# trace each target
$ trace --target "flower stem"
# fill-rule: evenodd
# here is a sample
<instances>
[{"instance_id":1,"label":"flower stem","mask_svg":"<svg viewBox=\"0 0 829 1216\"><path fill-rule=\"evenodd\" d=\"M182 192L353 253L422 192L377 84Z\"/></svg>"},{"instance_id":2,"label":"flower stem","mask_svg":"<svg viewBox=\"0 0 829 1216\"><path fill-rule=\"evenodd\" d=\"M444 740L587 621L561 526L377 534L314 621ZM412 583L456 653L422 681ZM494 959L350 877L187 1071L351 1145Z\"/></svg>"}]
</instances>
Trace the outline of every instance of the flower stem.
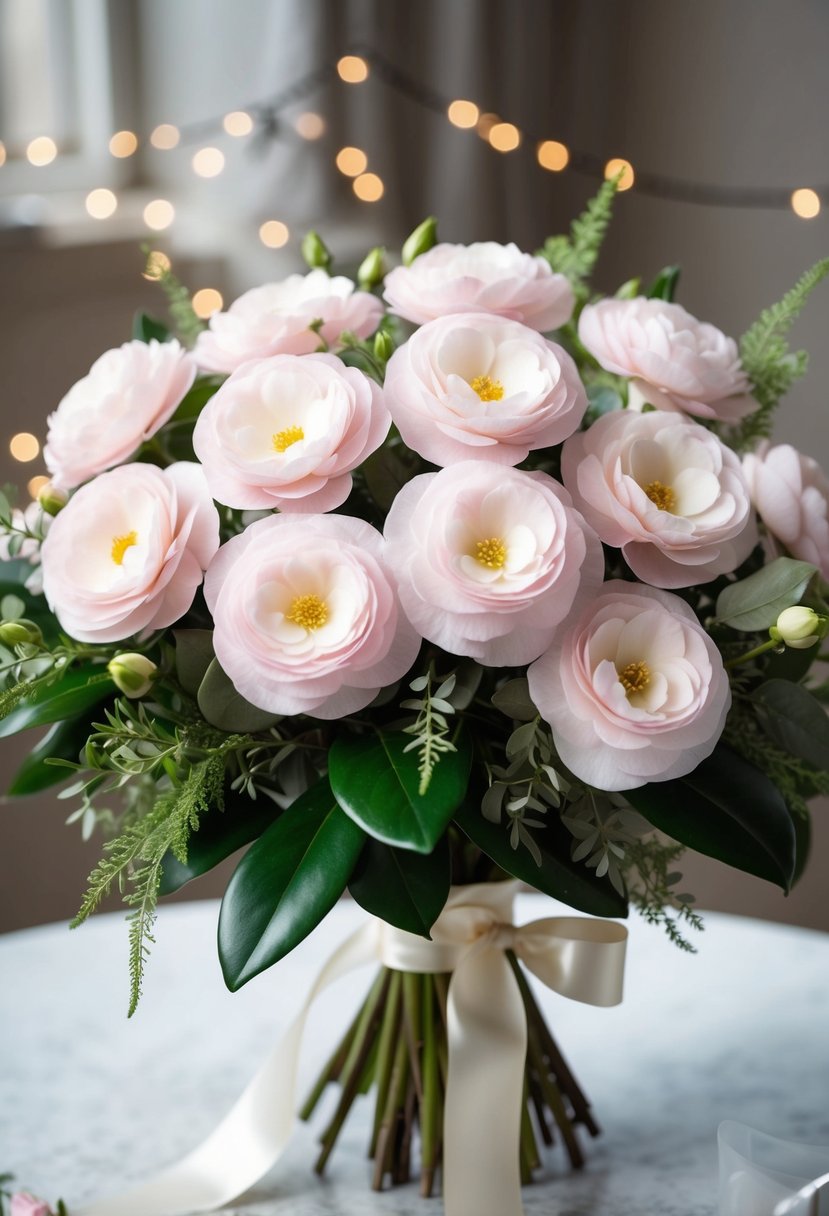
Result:
<instances>
[{"instance_id":1,"label":"flower stem","mask_svg":"<svg viewBox=\"0 0 829 1216\"><path fill-rule=\"evenodd\" d=\"M779 640L769 639L769 640L745 653L735 657L725 662L723 667L730 669L738 665L748 661L770 650L780 647L781 644Z\"/></svg>"}]
</instances>

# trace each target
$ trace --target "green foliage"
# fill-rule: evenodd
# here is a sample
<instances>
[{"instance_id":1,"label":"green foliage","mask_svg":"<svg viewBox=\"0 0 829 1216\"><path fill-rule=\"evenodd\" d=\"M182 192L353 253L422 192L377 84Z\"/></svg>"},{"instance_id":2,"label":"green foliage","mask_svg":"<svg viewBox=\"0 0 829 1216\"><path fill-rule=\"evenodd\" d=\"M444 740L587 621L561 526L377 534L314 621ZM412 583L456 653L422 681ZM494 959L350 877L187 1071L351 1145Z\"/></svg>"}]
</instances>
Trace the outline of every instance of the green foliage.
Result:
<instances>
[{"instance_id":1,"label":"green foliage","mask_svg":"<svg viewBox=\"0 0 829 1216\"><path fill-rule=\"evenodd\" d=\"M812 564L781 556L746 578L726 586L718 596L715 610L717 623L729 625L733 629L745 632L765 631L775 624L780 613L791 606L799 603L816 569Z\"/></svg>"},{"instance_id":2,"label":"green foliage","mask_svg":"<svg viewBox=\"0 0 829 1216\"><path fill-rule=\"evenodd\" d=\"M133 339L149 343L152 339L161 342L169 341L171 335L168 329L163 323L143 312L138 312L134 315L132 334Z\"/></svg>"},{"instance_id":3,"label":"green foliage","mask_svg":"<svg viewBox=\"0 0 829 1216\"><path fill-rule=\"evenodd\" d=\"M583 303L589 295L587 282L592 274L611 218L619 177L604 182L594 197L588 203L583 213L572 222L569 236L560 235L547 238L539 253L548 260L554 270L567 276L573 286L578 302Z\"/></svg>"},{"instance_id":4,"label":"green foliage","mask_svg":"<svg viewBox=\"0 0 829 1216\"><path fill-rule=\"evenodd\" d=\"M541 854L533 836L533 831L544 827L544 821L530 816L546 813L550 807L559 807L569 784L554 768L556 757L550 728L536 714L531 721L523 723L513 730L506 743L507 766L488 764L487 771L490 783L481 803L481 811L486 820L499 824L505 815L508 824L510 845L514 850L523 844L537 865L541 865ZM514 709L521 711L520 692L515 687L523 682L516 680L510 696L506 695L509 685L496 694L502 705L511 699Z\"/></svg>"},{"instance_id":5,"label":"green foliage","mask_svg":"<svg viewBox=\"0 0 829 1216\"><path fill-rule=\"evenodd\" d=\"M695 953L697 948L683 936L678 922L683 922L699 932L704 928L701 917L693 909L693 896L686 893L676 893L674 889L683 876L672 868L685 851L684 846L652 837L636 840L626 846L624 859L621 864L626 880L630 900L648 923L662 926L673 943L684 951Z\"/></svg>"},{"instance_id":6,"label":"green foliage","mask_svg":"<svg viewBox=\"0 0 829 1216\"><path fill-rule=\"evenodd\" d=\"M407 932L430 938L430 930L443 908L449 893L451 874L449 839L444 835L430 854L421 854L405 849L393 848L369 837L348 886L351 895L366 911Z\"/></svg>"},{"instance_id":7,"label":"green foliage","mask_svg":"<svg viewBox=\"0 0 829 1216\"><path fill-rule=\"evenodd\" d=\"M152 247L144 243L141 248L145 256L145 270L151 278L158 282L167 299L168 308L174 324L176 334L184 344L190 345L205 327L194 311L189 290L185 287L167 266L160 264L152 256Z\"/></svg>"},{"instance_id":8,"label":"green foliage","mask_svg":"<svg viewBox=\"0 0 829 1216\"><path fill-rule=\"evenodd\" d=\"M186 860L182 861L171 851L164 857L159 894L163 896L178 890L187 883L209 871L243 846L258 838L275 820L278 811L269 800L253 800L245 794L233 790L225 785L222 804L212 804L200 821L198 831L189 841Z\"/></svg>"},{"instance_id":9,"label":"green foliage","mask_svg":"<svg viewBox=\"0 0 829 1216\"><path fill-rule=\"evenodd\" d=\"M607 875L613 886L623 897L626 893L624 862L629 848L641 833L641 818L626 807L616 805L610 797L595 793L591 790L569 806L561 821L574 837L571 855L573 862L582 862L590 869L594 869L598 877Z\"/></svg>"},{"instance_id":10,"label":"green foliage","mask_svg":"<svg viewBox=\"0 0 829 1216\"><path fill-rule=\"evenodd\" d=\"M223 731L257 732L265 730L280 720L280 716L252 705L240 695L215 658L211 662L198 689L198 705L207 722Z\"/></svg>"},{"instance_id":11,"label":"green foliage","mask_svg":"<svg viewBox=\"0 0 829 1216\"><path fill-rule=\"evenodd\" d=\"M753 701L767 734L784 753L822 770L829 768L829 717L820 703L803 685L780 679L772 679L762 684L753 695Z\"/></svg>"},{"instance_id":12,"label":"green foliage","mask_svg":"<svg viewBox=\"0 0 829 1216\"><path fill-rule=\"evenodd\" d=\"M73 762L77 761L89 737L91 726L88 714L56 722L44 737L28 754L17 771L9 787L8 793L9 797L21 797L38 793L66 779L68 775L67 769L49 762L58 759Z\"/></svg>"},{"instance_id":13,"label":"green foliage","mask_svg":"<svg viewBox=\"0 0 829 1216\"><path fill-rule=\"evenodd\" d=\"M753 695L735 690L735 699L723 733L723 741L758 769L762 771L780 792L790 812L797 817L804 819L808 816L807 800L820 794L829 794L829 773L814 767L778 746L770 737L765 728L767 724L758 717Z\"/></svg>"},{"instance_id":14,"label":"green foliage","mask_svg":"<svg viewBox=\"0 0 829 1216\"><path fill-rule=\"evenodd\" d=\"M47 725L78 715L94 707L114 692L114 684L106 670L92 664L80 664L74 667L62 664L33 679L20 683L0 692L0 737L6 737L32 727Z\"/></svg>"},{"instance_id":15,"label":"green foliage","mask_svg":"<svg viewBox=\"0 0 829 1216\"><path fill-rule=\"evenodd\" d=\"M658 298L669 302L673 302L681 271L679 266L674 265L663 268L644 294L649 298Z\"/></svg>"},{"instance_id":16,"label":"green foliage","mask_svg":"<svg viewBox=\"0 0 829 1216\"><path fill-rule=\"evenodd\" d=\"M432 691L434 672L430 665L428 673L413 680L409 686L412 691L422 693L421 698L403 700L400 708L417 711L416 722L403 728L403 732L415 736L404 748L405 753L417 750L418 754L418 770L420 777L418 793L421 797L426 795L436 766L443 754L456 751L455 745L448 737L450 728L448 718L456 710L449 700L455 688L456 678L454 673L440 683L436 691Z\"/></svg>"}]
</instances>

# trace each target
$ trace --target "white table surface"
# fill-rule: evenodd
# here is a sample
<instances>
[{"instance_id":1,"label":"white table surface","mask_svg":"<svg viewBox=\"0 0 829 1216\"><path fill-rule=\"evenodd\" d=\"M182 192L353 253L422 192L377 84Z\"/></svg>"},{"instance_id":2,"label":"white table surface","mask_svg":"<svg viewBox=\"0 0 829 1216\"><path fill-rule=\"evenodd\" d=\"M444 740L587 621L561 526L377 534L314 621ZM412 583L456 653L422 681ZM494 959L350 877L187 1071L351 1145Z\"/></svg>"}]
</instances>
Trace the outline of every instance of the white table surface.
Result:
<instances>
[{"instance_id":1,"label":"white table surface","mask_svg":"<svg viewBox=\"0 0 829 1216\"><path fill-rule=\"evenodd\" d=\"M0 1167L46 1198L77 1203L118 1190L177 1158L209 1132L239 1093L299 1004L321 960L365 915L345 902L291 956L233 996L224 989L215 950L216 902L162 908L142 1002L133 1020L126 1021L127 931L120 914L101 916L71 934L64 926L47 926L0 937ZM695 956L681 954L661 933L632 918L624 1004L610 1010L580 1006L545 991L541 996L552 1029L590 1099L604 1134L594 1141L581 1132L588 1163L581 1173L569 1172L561 1146L548 1150L543 1177L523 1192L527 1216L711 1216L716 1210L716 1128L721 1119L736 1119L785 1138L829 1145L829 935L710 913ZM420 1200L413 1185L376 1195L368 1189L369 1169L365 1157L368 1104L360 1098L322 1181L311 1174L314 1129L300 1125L288 1152L271 1174L228 1210L246 1216L370 1216L375 1213L440 1216L441 1202ZM347 977L320 999L309 1027L300 1077L307 1088L367 986L369 971ZM519 897L517 922L565 911L539 895ZM314 1119L317 1132L335 1091Z\"/></svg>"}]
</instances>

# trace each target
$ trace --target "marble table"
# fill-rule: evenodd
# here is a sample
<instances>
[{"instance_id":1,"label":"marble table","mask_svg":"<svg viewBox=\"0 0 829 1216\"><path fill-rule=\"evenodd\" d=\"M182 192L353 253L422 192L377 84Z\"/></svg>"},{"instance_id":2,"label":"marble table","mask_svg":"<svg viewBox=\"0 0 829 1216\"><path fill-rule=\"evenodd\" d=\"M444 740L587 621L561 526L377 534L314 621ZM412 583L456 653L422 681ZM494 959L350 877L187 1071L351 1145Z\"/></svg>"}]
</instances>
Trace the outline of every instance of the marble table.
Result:
<instances>
[{"instance_id":1,"label":"marble table","mask_svg":"<svg viewBox=\"0 0 829 1216\"><path fill-rule=\"evenodd\" d=\"M301 947L275 968L232 996L224 988L215 953L216 903L190 903L162 908L143 1001L134 1019L126 1021L126 928L120 915L104 915L75 932L49 925L0 938L0 1165L44 1197L78 1203L121 1189L181 1155L210 1131L247 1081L300 1002L320 961L365 915L350 903L342 903ZM523 1193L527 1216L712 1216L717 1207L716 1132L720 1120L733 1118L787 1139L829 1144L829 935L711 914L696 956L681 954L658 930L632 919L625 1003L611 1010L576 1005L543 990L540 995L554 1033L592 1101L604 1135L587 1143L587 1165L581 1173L569 1173L560 1146L549 1150L543 1176ZM369 1191L365 1154L368 1107L364 1101L350 1121L323 1180L311 1175L313 1129L301 1125L278 1167L228 1211L243 1216L373 1216L440 1216L441 1201L419 1199L414 1186L378 1194ZM345 978L321 998L312 1016L301 1071L305 1089L367 985L368 972ZM517 922L561 911L541 896L521 896Z\"/></svg>"}]
</instances>

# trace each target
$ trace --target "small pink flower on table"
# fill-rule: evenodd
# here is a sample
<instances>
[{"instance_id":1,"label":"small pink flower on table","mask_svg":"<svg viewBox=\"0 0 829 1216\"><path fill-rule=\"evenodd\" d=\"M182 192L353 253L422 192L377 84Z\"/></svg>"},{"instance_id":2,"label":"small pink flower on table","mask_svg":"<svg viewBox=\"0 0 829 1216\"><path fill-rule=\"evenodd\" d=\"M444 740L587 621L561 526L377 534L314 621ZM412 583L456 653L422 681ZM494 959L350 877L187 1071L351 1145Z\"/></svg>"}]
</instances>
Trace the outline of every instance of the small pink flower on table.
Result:
<instances>
[{"instance_id":1,"label":"small pink flower on table","mask_svg":"<svg viewBox=\"0 0 829 1216\"><path fill-rule=\"evenodd\" d=\"M196 375L196 364L176 339L164 343L133 340L107 352L94 363L89 373L72 387L49 418L44 457L47 467L57 483L67 489L76 487L102 471L123 463L170 418L190 388Z\"/></svg>"},{"instance_id":2,"label":"small pink flower on table","mask_svg":"<svg viewBox=\"0 0 829 1216\"><path fill-rule=\"evenodd\" d=\"M173 624L189 609L206 568L219 545L219 520L202 469L195 463L179 462L164 470L137 462L103 474L77 491L54 521L42 548L43 591L65 632L77 640L102 643L119 640Z\"/></svg>"},{"instance_id":3,"label":"small pink flower on table","mask_svg":"<svg viewBox=\"0 0 829 1216\"><path fill-rule=\"evenodd\" d=\"M586 410L587 399L574 362L564 350L525 325L481 312L441 317L422 326L389 360L385 383L386 403L406 445L440 467L471 459L492 461L501 465L518 465L533 450L556 445L576 431Z\"/></svg>"},{"instance_id":4,"label":"small pink flower on table","mask_svg":"<svg viewBox=\"0 0 829 1216\"><path fill-rule=\"evenodd\" d=\"M795 557L815 565L825 580L829 580L829 480L814 459L801 453L789 444L771 445L765 441L751 454L744 457L743 468L754 504L768 531Z\"/></svg>"},{"instance_id":5,"label":"small pink flower on table","mask_svg":"<svg viewBox=\"0 0 829 1216\"><path fill-rule=\"evenodd\" d=\"M657 299L636 298L631 300L605 299L584 308L579 319L579 339L604 369L632 379L632 397L663 409L731 423L756 410L758 404L749 394L749 381L743 370L736 343L711 324L698 321L680 305Z\"/></svg>"},{"instance_id":6,"label":"small pink flower on table","mask_svg":"<svg viewBox=\"0 0 829 1216\"><path fill-rule=\"evenodd\" d=\"M513 319L543 333L558 328L569 320L574 306L574 293L565 275L554 273L546 259L521 252L515 244L501 245L495 242L481 242L468 245L442 243L416 258L410 266L394 268L385 278L384 295L392 312L419 325L441 316L478 311Z\"/></svg>"},{"instance_id":7,"label":"small pink flower on table","mask_svg":"<svg viewBox=\"0 0 829 1216\"><path fill-rule=\"evenodd\" d=\"M283 511L327 512L341 505L351 492L351 471L383 443L391 424L380 387L360 372L327 353L301 356L280 355L247 363L230 376L205 406L194 428L193 443L214 498L225 505L245 509L278 508Z\"/></svg>"},{"instance_id":8,"label":"small pink flower on table","mask_svg":"<svg viewBox=\"0 0 829 1216\"><path fill-rule=\"evenodd\" d=\"M328 721L366 707L382 688L403 677L416 658L422 640L400 609L394 578L387 566L383 538L369 523L345 515L277 515L258 521L220 548L205 577L205 596L214 620L214 644L217 660L240 694L252 704L276 714L310 714Z\"/></svg>"},{"instance_id":9,"label":"small pink flower on table","mask_svg":"<svg viewBox=\"0 0 829 1216\"><path fill-rule=\"evenodd\" d=\"M385 526L388 561L398 578L402 606L418 632L450 653L469 656L486 665L521 666L538 657L552 641L556 628L578 601L596 592L603 579L604 559L599 539L572 507L568 493L546 474L525 472L480 461L466 461L414 478L401 489L390 509Z\"/></svg>"},{"instance_id":10,"label":"small pink flower on table","mask_svg":"<svg viewBox=\"0 0 829 1216\"><path fill-rule=\"evenodd\" d=\"M602 416L588 430L568 438L562 452L562 476L575 504L605 543L621 549L630 568L642 581L662 588L679 588L704 583L736 569L749 555L759 538L739 458L712 433L692 420L673 414L624 410Z\"/></svg>"},{"instance_id":11,"label":"small pink flower on table","mask_svg":"<svg viewBox=\"0 0 829 1216\"><path fill-rule=\"evenodd\" d=\"M29 1192L17 1192L10 1197L9 1216L53 1216L51 1208L43 1201L38 1199Z\"/></svg>"},{"instance_id":12,"label":"small pink flower on table","mask_svg":"<svg viewBox=\"0 0 829 1216\"><path fill-rule=\"evenodd\" d=\"M226 373L233 371L247 361L282 354L300 355L315 352L323 342L335 350L342 334L347 331L362 339L372 335L383 317L383 304L371 293L356 291L353 281L343 276L330 277L323 269L313 269L306 275L294 274L281 281L253 288L235 300L228 310L212 314L208 327L197 339L194 356L199 366L208 371ZM318 332L310 327L316 322L322 322Z\"/></svg>"},{"instance_id":13,"label":"small pink flower on table","mask_svg":"<svg viewBox=\"0 0 829 1216\"><path fill-rule=\"evenodd\" d=\"M729 683L718 648L704 631L690 607L675 595L639 584L609 581L572 624L561 627L551 648L528 669L530 693L543 718L550 724L560 758L575 776L600 790L619 791L688 774L713 751L722 731L731 700Z\"/></svg>"}]
</instances>

